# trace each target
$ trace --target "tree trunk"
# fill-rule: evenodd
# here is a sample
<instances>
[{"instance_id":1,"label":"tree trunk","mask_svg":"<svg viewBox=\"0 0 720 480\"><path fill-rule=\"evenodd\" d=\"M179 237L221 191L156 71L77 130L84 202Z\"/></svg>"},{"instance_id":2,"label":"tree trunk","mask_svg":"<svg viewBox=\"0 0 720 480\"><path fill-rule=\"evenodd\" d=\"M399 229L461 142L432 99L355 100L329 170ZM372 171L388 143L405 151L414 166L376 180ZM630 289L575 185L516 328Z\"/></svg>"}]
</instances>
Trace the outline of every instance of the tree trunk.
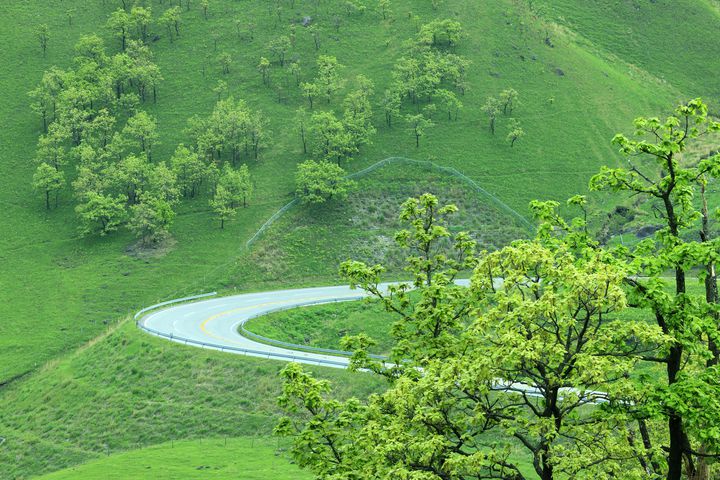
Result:
<instances>
[{"instance_id":1,"label":"tree trunk","mask_svg":"<svg viewBox=\"0 0 720 480\"><path fill-rule=\"evenodd\" d=\"M46 209L49 210L50 210L50 200L49 202L50 190L48 189L46 189Z\"/></svg>"}]
</instances>

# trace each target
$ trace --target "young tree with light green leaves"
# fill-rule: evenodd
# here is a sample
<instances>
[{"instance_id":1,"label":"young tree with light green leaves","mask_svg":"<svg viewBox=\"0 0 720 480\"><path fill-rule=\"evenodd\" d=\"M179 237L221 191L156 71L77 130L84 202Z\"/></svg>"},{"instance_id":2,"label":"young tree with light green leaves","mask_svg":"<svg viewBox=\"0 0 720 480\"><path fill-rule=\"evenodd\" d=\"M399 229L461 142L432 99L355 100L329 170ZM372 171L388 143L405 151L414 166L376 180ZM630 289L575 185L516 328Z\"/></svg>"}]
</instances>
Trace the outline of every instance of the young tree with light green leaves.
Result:
<instances>
[{"instance_id":1,"label":"young tree with light green leaves","mask_svg":"<svg viewBox=\"0 0 720 480\"><path fill-rule=\"evenodd\" d=\"M518 98L519 94L514 88L509 88L504 90L500 93L499 100L502 105L504 114L512 114L512 110L518 103Z\"/></svg>"},{"instance_id":2,"label":"young tree with light green leaves","mask_svg":"<svg viewBox=\"0 0 720 480\"><path fill-rule=\"evenodd\" d=\"M502 105L498 99L494 97L487 97L485 104L480 109L487 115L489 122L489 127L490 131L494 136L495 132L495 127L496 119Z\"/></svg>"},{"instance_id":3,"label":"young tree with light green leaves","mask_svg":"<svg viewBox=\"0 0 720 480\"><path fill-rule=\"evenodd\" d=\"M428 129L434 126L433 122L422 114L410 114L405 116L405 120L408 126L408 130L414 135L416 142L416 148L419 148L420 138L423 137Z\"/></svg>"},{"instance_id":4,"label":"young tree with light green leaves","mask_svg":"<svg viewBox=\"0 0 720 480\"><path fill-rule=\"evenodd\" d=\"M310 141L312 146L312 153L318 158L328 161L335 161L339 166L342 161L347 159L357 152L357 147L352 136L347 130L342 122L336 118L332 112L316 112L311 117L308 129Z\"/></svg>"},{"instance_id":5,"label":"young tree with light green leaves","mask_svg":"<svg viewBox=\"0 0 720 480\"><path fill-rule=\"evenodd\" d=\"M146 194L141 197L140 202L130 207L130 214L127 227L136 237L140 238L143 246L156 243L169 235L169 228L174 220L175 214L170 203L166 200L149 194Z\"/></svg>"},{"instance_id":6,"label":"young tree with light green leaves","mask_svg":"<svg viewBox=\"0 0 720 480\"><path fill-rule=\"evenodd\" d=\"M285 64L285 58L287 53L291 47L291 43L290 39L285 34L270 41L268 45L268 50L277 58L279 66L284 68Z\"/></svg>"},{"instance_id":7,"label":"young tree with light green leaves","mask_svg":"<svg viewBox=\"0 0 720 480\"><path fill-rule=\"evenodd\" d=\"M111 30L120 40L122 51L125 51L130 32L133 25L133 21L128 13L123 9L118 9L111 14L106 24L107 28Z\"/></svg>"},{"instance_id":8,"label":"young tree with light green leaves","mask_svg":"<svg viewBox=\"0 0 720 480\"><path fill-rule=\"evenodd\" d=\"M343 67L334 56L320 55L317 60L317 65L318 73L316 82L315 82L326 99L327 103L330 103L334 94L343 86L344 82L340 77L339 72Z\"/></svg>"},{"instance_id":9,"label":"young tree with light green leaves","mask_svg":"<svg viewBox=\"0 0 720 480\"><path fill-rule=\"evenodd\" d=\"M372 341L365 335L344 339L344 346L355 350L350 370L367 369L386 376L390 389L363 402L353 398L343 402L331 398L328 382L315 380L297 364L288 365L282 373L285 383L278 403L291 415L279 422L275 432L295 438L291 452L299 465L327 478L527 479L515 451L520 447L532 460L531 470L542 480L565 478L643 478L644 472L626 432L627 413L600 404L619 405L637 398L636 384L628 378L644 354L668 342L660 329L639 320L618 320L614 315L626 306L623 282L628 269L587 237L582 220L574 221L564 236L558 236L548 222L543 222L536 239L520 241L496 252L476 254L475 245L467 233L452 234L447 219L458 210L453 206L440 206L435 196L427 194L404 203L400 218L408 225L395 236L400 246L408 249L407 270L413 281L381 287L382 267L349 260L340 269L353 287L359 287L380 300L398 319L392 330L396 343L387 361L372 360L366 352ZM541 218L553 216L557 203L537 203L533 207ZM469 288L453 283L459 272L474 269Z\"/></svg>"},{"instance_id":10,"label":"young tree with light green leaves","mask_svg":"<svg viewBox=\"0 0 720 480\"><path fill-rule=\"evenodd\" d=\"M720 178L720 153L696 160L685 156L687 147L702 137L720 131L720 123L708 117L708 107L698 98L679 106L668 118L640 117L634 120L634 138L619 134L612 140L627 158L627 166L603 169L590 182L591 189L623 192L643 200L659 214L663 227L651 238L644 239L635 249L625 249L620 252L631 268L624 281L630 290L632 303L648 312L646 322L656 324L672 341L668 347L646 359L666 372L663 376L648 376L645 380L648 398L643 408L629 409L640 425L651 432L642 438L645 463L650 473L670 480L711 478L712 465L720 456L720 407L720 314L716 267L720 258L720 243L712 226L716 218L709 206L706 186ZM691 292L689 284L696 271L704 287L702 296ZM668 283L662 275L670 271L674 279Z\"/></svg>"},{"instance_id":11,"label":"young tree with light green leaves","mask_svg":"<svg viewBox=\"0 0 720 480\"><path fill-rule=\"evenodd\" d=\"M49 29L47 24L39 24L35 30L35 34L39 42L44 57L46 53L49 40Z\"/></svg>"},{"instance_id":12,"label":"young tree with light green leaves","mask_svg":"<svg viewBox=\"0 0 720 480\"><path fill-rule=\"evenodd\" d=\"M57 209L58 201L58 194L65 184L65 177L63 172L58 170L46 163L41 163L33 176L33 188L44 193L45 199L45 204L48 211L51 207L50 198L54 193L55 201L55 206Z\"/></svg>"},{"instance_id":13,"label":"young tree with light green leaves","mask_svg":"<svg viewBox=\"0 0 720 480\"><path fill-rule=\"evenodd\" d=\"M89 191L84 194L84 199L75 209L80 219L81 223L80 231L83 236L97 234L104 236L113 231L117 230L124 222L127 215L125 205L126 205L127 197L123 195L112 195Z\"/></svg>"},{"instance_id":14,"label":"young tree with light green leaves","mask_svg":"<svg viewBox=\"0 0 720 480\"><path fill-rule=\"evenodd\" d=\"M510 146L513 147L515 143L519 138L523 137L525 133L520 123L517 119L511 118L509 120L508 133L506 139L510 142Z\"/></svg>"},{"instance_id":15,"label":"young tree with light green leaves","mask_svg":"<svg viewBox=\"0 0 720 480\"><path fill-rule=\"evenodd\" d=\"M224 229L225 222L235 216L237 212L237 207L235 206L235 200L231 192L229 192L223 185L218 185L214 197L210 201L210 205L218 220L220 220L220 228Z\"/></svg>"},{"instance_id":16,"label":"young tree with light green leaves","mask_svg":"<svg viewBox=\"0 0 720 480\"><path fill-rule=\"evenodd\" d=\"M332 199L344 199L353 184L353 182L345 178L346 173L339 165L326 161L320 161L308 160L298 165L295 177L296 183L296 194L302 204L315 205L324 203Z\"/></svg>"},{"instance_id":17,"label":"young tree with light green leaves","mask_svg":"<svg viewBox=\"0 0 720 480\"><path fill-rule=\"evenodd\" d=\"M200 193L200 189L208 174L207 167L196 152L181 144L176 149L171 159L171 168L177 179L177 184L181 191L183 196L189 198L193 198Z\"/></svg>"}]
</instances>

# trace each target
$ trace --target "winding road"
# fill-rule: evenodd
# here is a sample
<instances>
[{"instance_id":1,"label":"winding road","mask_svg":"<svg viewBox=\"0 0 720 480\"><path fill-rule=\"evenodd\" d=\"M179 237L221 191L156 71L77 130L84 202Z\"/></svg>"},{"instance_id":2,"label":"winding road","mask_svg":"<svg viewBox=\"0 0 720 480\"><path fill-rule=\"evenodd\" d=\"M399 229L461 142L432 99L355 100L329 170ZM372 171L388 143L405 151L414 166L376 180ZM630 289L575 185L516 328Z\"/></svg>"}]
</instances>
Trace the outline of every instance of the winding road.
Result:
<instances>
[{"instance_id":1,"label":"winding road","mask_svg":"<svg viewBox=\"0 0 720 480\"><path fill-rule=\"evenodd\" d=\"M208 299L200 299L215 295L214 293L169 301L143 309L135 315L138 327L151 334L176 342L197 347L250 356L338 368L348 368L349 357L302 350L309 348L298 345L276 346L254 340L239 333L240 328L249 320L272 312L310 305L357 300L368 297L364 291L344 286L331 286L244 294ZM498 390L519 393L530 396L541 396L541 392L536 388L520 383L510 383L497 379L494 389ZM603 403L607 394L598 391L584 391L581 396L589 403ZM467 286L470 280L456 280L457 285ZM390 283L380 285L381 290L386 290ZM576 389L560 389L577 393Z\"/></svg>"},{"instance_id":2,"label":"winding road","mask_svg":"<svg viewBox=\"0 0 720 480\"><path fill-rule=\"evenodd\" d=\"M353 290L348 286L333 286L329 287L308 288L244 294L203 300L171 306L140 317L137 323L140 328L151 334L177 342L193 346L258 357L340 368L347 368L349 358L341 356L303 351L270 345L253 340L238 333L239 327L252 318L275 311L315 304L357 300L368 296L362 290Z\"/></svg>"}]
</instances>

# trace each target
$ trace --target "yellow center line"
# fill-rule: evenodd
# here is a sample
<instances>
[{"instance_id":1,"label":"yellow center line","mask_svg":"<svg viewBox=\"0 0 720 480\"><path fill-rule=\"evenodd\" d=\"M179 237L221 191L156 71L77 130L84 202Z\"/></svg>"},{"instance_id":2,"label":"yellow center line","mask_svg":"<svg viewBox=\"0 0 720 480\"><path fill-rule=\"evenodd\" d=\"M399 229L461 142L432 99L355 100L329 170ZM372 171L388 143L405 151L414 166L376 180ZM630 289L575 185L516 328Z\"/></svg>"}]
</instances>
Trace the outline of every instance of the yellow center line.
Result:
<instances>
[{"instance_id":1,"label":"yellow center line","mask_svg":"<svg viewBox=\"0 0 720 480\"><path fill-rule=\"evenodd\" d=\"M251 306L241 307L221 312L213 315L205 319L200 325L200 329L207 335L216 339L240 345L243 343L241 342L214 334L206 329L208 323L219 318L241 311L254 309L260 307L270 306L296 301L304 302L309 301L333 298L340 298L335 295L325 295L327 296L313 297L308 297L291 300L283 300L252 305Z\"/></svg>"}]
</instances>

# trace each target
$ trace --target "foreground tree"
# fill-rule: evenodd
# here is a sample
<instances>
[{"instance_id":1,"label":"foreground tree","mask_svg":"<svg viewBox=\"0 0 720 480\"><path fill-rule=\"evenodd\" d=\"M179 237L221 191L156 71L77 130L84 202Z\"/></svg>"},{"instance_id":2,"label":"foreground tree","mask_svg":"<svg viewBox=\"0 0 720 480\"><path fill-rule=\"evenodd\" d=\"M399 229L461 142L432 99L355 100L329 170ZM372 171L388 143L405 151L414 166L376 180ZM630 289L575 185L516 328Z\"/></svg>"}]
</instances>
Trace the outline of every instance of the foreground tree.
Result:
<instances>
[{"instance_id":1,"label":"foreground tree","mask_svg":"<svg viewBox=\"0 0 720 480\"><path fill-rule=\"evenodd\" d=\"M125 220L126 216L125 204L128 198L123 195L114 196L90 191L85 194L85 201L81 203L76 207L76 211L81 221L81 233L84 235L98 234L102 236L118 229Z\"/></svg>"},{"instance_id":2,"label":"foreground tree","mask_svg":"<svg viewBox=\"0 0 720 480\"><path fill-rule=\"evenodd\" d=\"M278 426L277 433L294 436L294 458L323 478L526 479L511 453L519 445L529 453L536 475L545 480L560 478L642 478L626 428L627 414L614 408L636 397L635 384L628 378L643 353L666 342L661 330L642 321L619 320L614 315L626 305L622 284L627 272L625 266L588 239L581 220L562 225L567 234L558 237L555 226L545 221L536 240L520 241L497 252L475 256L473 243L465 232L452 235L446 219L457 210L454 206L440 207L436 197L427 194L404 203L401 216L409 227L397 234L397 242L408 250L408 270L414 282L384 288L380 282L381 267L347 261L340 269L353 285L365 289L399 317L391 332L397 341L387 362L372 360L365 349L371 342L365 335L345 340L345 345L357 348L350 367L369 369L386 376L392 384L385 393L371 396L366 404L354 399L342 402L328 398L329 384L316 381L295 364L282 371L286 382L279 404L305 420L299 423L287 417ZM554 203L535 203L539 218L556 219ZM460 271L473 267L474 272L469 289L452 282Z\"/></svg>"},{"instance_id":3,"label":"foreground tree","mask_svg":"<svg viewBox=\"0 0 720 480\"><path fill-rule=\"evenodd\" d=\"M210 201L210 205L214 212L218 220L220 220L220 228L224 229L224 223L237 214L237 208L235 205L235 199L232 193L226 189L223 185L218 185L215 194L214 198Z\"/></svg>"},{"instance_id":4,"label":"foreground tree","mask_svg":"<svg viewBox=\"0 0 720 480\"><path fill-rule=\"evenodd\" d=\"M720 123L709 119L707 106L698 98L678 107L667 119L639 117L634 122L636 140L618 133L613 141L628 158L628 168L604 169L590 181L592 189L626 192L643 200L658 213L664 225L653 238L646 239L634 250L625 252L632 269L625 281L631 289L633 303L653 312L650 319L672 339L671 347L648 360L656 363L667 372L662 383L653 385L650 405L636 413L640 421L665 420L666 429L659 428L660 448L667 453L667 480L679 480L684 474L691 479L709 479L707 460L720 458L720 414L719 394L720 330L716 265L720 256L720 243L710 227L712 219L705 192L705 185L720 177L720 154L694 161L684 157L688 143L701 136L720 131ZM688 290L688 277L696 268L704 282L705 295L693 295ZM674 273L674 284L669 292L661 276L666 270ZM654 474L663 475L659 465L649 463ZM650 451L657 447L652 444L645 447Z\"/></svg>"},{"instance_id":5,"label":"foreground tree","mask_svg":"<svg viewBox=\"0 0 720 480\"><path fill-rule=\"evenodd\" d=\"M345 179L345 171L339 166L333 163L326 161L318 161L308 160L298 165L295 177L296 179L296 194L302 204L321 204L333 198L344 198L347 194L349 189L352 185L352 181Z\"/></svg>"},{"instance_id":6,"label":"foreground tree","mask_svg":"<svg viewBox=\"0 0 720 480\"><path fill-rule=\"evenodd\" d=\"M487 97L485 104L482 107L482 111L487 115L489 122L489 127L490 131L494 136L495 132L495 122L498 114L502 105L498 99L494 97Z\"/></svg>"},{"instance_id":7,"label":"foreground tree","mask_svg":"<svg viewBox=\"0 0 720 480\"><path fill-rule=\"evenodd\" d=\"M510 118L509 123L508 130L508 134L506 138L510 143L510 146L513 147L516 141L522 137L525 133L519 121L513 118Z\"/></svg>"}]
</instances>

